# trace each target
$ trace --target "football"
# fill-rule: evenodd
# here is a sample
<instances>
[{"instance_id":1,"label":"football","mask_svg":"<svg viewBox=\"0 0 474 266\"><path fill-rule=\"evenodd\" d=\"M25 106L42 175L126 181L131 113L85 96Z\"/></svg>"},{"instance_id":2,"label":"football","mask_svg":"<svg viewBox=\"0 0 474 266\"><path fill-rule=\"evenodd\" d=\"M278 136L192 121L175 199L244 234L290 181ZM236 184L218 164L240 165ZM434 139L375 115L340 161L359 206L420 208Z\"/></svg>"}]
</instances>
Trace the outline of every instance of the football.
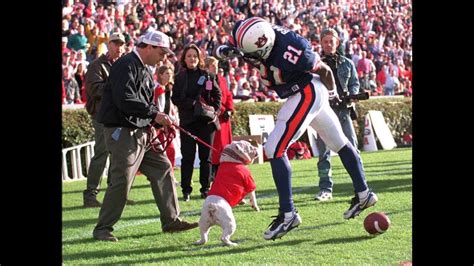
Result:
<instances>
[{"instance_id":1,"label":"football","mask_svg":"<svg viewBox=\"0 0 474 266\"><path fill-rule=\"evenodd\" d=\"M364 223L364 227L367 232L372 235L384 233L389 227L391 222L389 218L385 213L381 212L374 212L372 213L371 213L365 218Z\"/></svg>"}]
</instances>

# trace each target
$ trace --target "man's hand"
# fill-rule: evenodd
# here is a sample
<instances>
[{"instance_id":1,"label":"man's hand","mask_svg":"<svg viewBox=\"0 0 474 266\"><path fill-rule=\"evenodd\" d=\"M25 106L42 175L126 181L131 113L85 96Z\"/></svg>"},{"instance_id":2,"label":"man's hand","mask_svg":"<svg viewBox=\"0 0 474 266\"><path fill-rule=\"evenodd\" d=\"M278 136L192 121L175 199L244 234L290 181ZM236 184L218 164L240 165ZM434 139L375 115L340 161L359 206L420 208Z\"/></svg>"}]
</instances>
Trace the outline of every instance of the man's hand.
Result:
<instances>
[{"instance_id":1,"label":"man's hand","mask_svg":"<svg viewBox=\"0 0 474 266\"><path fill-rule=\"evenodd\" d=\"M170 126L172 125L172 121L169 116L163 113L159 112L158 112L154 120L154 121L163 126Z\"/></svg>"},{"instance_id":2,"label":"man's hand","mask_svg":"<svg viewBox=\"0 0 474 266\"><path fill-rule=\"evenodd\" d=\"M339 103L343 100L340 99L336 89L332 89L334 90L328 90L329 97L329 101L335 103Z\"/></svg>"},{"instance_id":3,"label":"man's hand","mask_svg":"<svg viewBox=\"0 0 474 266\"><path fill-rule=\"evenodd\" d=\"M244 55L242 51L235 47L227 45L222 45L218 47L217 48L215 52L216 57L221 60L229 59L235 57L241 57Z\"/></svg>"},{"instance_id":4,"label":"man's hand","mask_svg":"<svg viewBox=\"0 0 474 266\"><path fill-rule=\"evenodd\" d=\"M172 126L164 126L161 128L159 129L162 130L164 134L169 135L174 135L174 136L176 135L176 131L174 127Z\"/></svg>"}]
</instances>

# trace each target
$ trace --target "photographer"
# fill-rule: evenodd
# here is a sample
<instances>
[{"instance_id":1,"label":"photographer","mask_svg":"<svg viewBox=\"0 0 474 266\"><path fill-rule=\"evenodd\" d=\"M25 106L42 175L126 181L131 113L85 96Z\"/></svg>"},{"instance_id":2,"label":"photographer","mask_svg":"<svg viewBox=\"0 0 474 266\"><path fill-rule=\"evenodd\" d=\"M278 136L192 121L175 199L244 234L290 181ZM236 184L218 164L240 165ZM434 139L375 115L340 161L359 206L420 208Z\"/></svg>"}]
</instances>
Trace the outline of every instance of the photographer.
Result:
<instances>
[{"instance_id":1,"label":"photographer","mask_svg":"<svg viewBox=\"0 0 474 266\"><path fill-rule=\"evenodd\" d=\"M334 29L328 28L322 31L320 38L322 46L323 52L322 60L331 68L334 76L338 94L342 98L337 98L330 103L340 122L344 133L353 146L357 149L357 137L351 120L356 120L353 100L348 100L344 96L354 95L359 93L359 82L356 69L354 64L351 60L337 52L340 41L338 34ZM332 178L330 151L319 136L317 140L317 145L319 152L318 170L320 191L315 196L316 200L324 201L332 199L332 189L333 185Z\"/></svg>"}]
</instances>

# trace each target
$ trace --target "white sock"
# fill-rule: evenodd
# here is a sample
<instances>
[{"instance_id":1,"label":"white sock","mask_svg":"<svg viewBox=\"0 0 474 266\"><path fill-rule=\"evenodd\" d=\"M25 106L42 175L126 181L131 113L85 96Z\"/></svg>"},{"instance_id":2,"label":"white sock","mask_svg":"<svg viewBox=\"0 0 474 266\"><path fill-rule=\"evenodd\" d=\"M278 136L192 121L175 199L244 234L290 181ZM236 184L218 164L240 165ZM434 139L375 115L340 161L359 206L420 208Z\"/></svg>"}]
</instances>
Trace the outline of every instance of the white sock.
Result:
<instances>
[{"instance_id":1,"label":"white sock","mask_svg":"<svg viewBox=\"0 0 474 266\"><path fill-rule=\"evenodd\" d=\"M359 201L364 201L368 196L369 191L368 187L365 191L359 192L358 193Z\"/></svg>"},{"instance_id":2,"label":"white sock","mask_svg":"<svg viewBox=\"0 0 474 266\"><path fill-rule=\"evenodd\" d=\"M285 212L284 214L285 222L286 222L290 221L294 214L293 210L292 212Z\"/></svg>"}]
</instances>

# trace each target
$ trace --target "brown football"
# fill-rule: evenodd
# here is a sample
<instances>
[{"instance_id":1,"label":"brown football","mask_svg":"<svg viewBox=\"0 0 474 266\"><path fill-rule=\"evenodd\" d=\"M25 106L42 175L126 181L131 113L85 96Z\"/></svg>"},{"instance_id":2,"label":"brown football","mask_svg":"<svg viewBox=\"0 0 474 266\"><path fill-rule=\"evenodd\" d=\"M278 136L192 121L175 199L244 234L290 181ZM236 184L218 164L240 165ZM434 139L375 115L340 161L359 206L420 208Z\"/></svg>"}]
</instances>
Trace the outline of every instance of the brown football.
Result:
<instances>
[{"instance_id":1,"label":"brown football","mask_svg":"<svg viewBox=\"0 0 474 266\"><path fill-rule=\"evenodd\" d=\"M387 215L385 213L381 212L375 212L371 213L365 218L364 223L364 227L366 231L370 234L380 234L385 232L389 227L391 222Z\"/></svg>"}]
</instances>

